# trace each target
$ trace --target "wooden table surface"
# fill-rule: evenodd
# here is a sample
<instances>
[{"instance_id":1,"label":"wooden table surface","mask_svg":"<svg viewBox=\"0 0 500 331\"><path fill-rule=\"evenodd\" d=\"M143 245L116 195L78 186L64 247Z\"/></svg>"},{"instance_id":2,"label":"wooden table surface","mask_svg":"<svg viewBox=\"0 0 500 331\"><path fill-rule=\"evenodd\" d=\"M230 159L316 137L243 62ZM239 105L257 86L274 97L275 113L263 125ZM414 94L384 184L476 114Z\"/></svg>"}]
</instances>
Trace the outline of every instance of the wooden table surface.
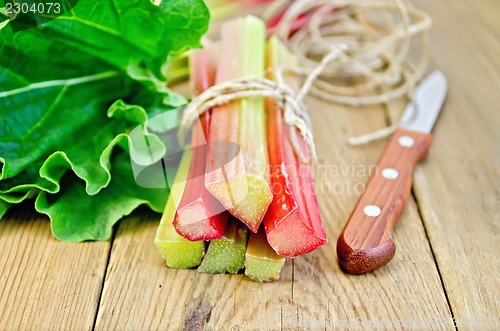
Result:
<instances>
[{"instance_id":1,"label":"wooden table surface","mask_svg":"<svg viewBox=\"0 0 500 331\"><path fill-rule=\"evenodd\" d=\"M427 159L416 168L412 195L394 236L397 247L396 256L390 264L368 275L354 276L343 273L337 263L336 240L367 179L369 169L375 165L388 140L355 149L346 145L346 137L365 133L383 126L403 110L403 100L379 107L355 109L326 104L312 98L307 100L311 112L320 160L319 165L338 173L318 172L316 177L321 211L330 243L312 253L287 262L277 283L256 284L242 275L209 275L166 268L153 242L159 217L131 216L120 222L111 241L73 244L59 242L52 237L48 220L34 213L30 204L17 208L0 222L0 329L75 330L109 330L170 329L205 330L354 329L454 329L454 319L459 330L500 330L500 22L500 0L459 0L451 1L419 0L418 6L433 16L430 70L440 68L448 78L449 90L445 106L434 131L434 144Z\"/></svg>"}]
</instances>

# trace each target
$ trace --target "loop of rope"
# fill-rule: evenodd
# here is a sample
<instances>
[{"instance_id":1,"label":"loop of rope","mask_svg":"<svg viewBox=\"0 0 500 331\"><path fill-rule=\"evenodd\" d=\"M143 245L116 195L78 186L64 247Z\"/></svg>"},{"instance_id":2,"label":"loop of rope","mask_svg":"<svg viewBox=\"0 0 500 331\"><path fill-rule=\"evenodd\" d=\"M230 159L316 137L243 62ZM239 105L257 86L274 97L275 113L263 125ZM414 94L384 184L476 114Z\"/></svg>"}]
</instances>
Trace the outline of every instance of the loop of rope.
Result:
<instances>
[{"instance_id":1,"label":"loop of rope","mask_svg":"<svg viewBox=\"0 0 500 331\"><path fill-rule=\"evenodd\" d=\"M283 110L284 116L284 121L288 126L297 128L308 148L308 157L305 156L297 138L295 130L290 129L290 140L294 150L303 164L310 164L317 159L316 151L309 116L303 100L310 90L314 82L328 64L336 58L338 53L335 47L331 52L324 57L320 63L308 76L300 91L296 94L285 82L283 72L285 69L279 67L274 69L277 82L268 79L255 77L248 77L227 81L223 83L212 86L193 99L185 108L181 121L179 131L179 141L183 144L187 131L198 118L205 112L214 107L222 105L241 98L266 97L273 98ZM294 71L289 69L285 70Z\"/></svg>"}]
</instances>

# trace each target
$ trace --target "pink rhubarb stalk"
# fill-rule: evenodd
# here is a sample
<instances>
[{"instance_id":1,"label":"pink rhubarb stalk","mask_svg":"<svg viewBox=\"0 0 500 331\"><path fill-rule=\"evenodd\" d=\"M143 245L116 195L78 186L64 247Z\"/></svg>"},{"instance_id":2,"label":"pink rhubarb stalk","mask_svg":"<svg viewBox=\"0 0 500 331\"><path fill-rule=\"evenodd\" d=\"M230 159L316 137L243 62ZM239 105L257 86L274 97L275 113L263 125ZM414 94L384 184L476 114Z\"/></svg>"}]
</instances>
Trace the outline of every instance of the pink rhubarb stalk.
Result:
<instances>
[{"instance_id":1,"label":"pink rhubarb stalk","mask_svg":"<svg viewBox=\"0 0 500 331\"><path fill-rule=\"evenodd\" d=\"M209 161L205 183L208 190L226 207L229 212L246 224L251 231L257 232L268 206L272 199L269 183L264 102L263 98L244 98L213 109L209 135ZM218 66L216 82L222 83L228 80L250 76L263 78L264 72L265 38L265 27L263 22L251 15L226 22L222 28L222 52Z\"/></svg>"},{"instance_id":2,"label":"pink rhubarb stalk","mask_svg":"<svg viewBox=\"0 0 500 331\"><path fill-rule=\"evenodd\" d=\"M290 32L289 37L293 36L295 33L309 23L311 19L311 13L302 14L297 17L290 25ZM277 31L278 26L286 13L286 8L285 10L277 14L269 19L267 23L267 35L270 36L274 35Z\"/></svg>"},{"instance_id":3,"label":"pink rhubarb stalk","mask_svg":"<svg viewBox=\"0 0 500 331\"><path fill-rule=\"evenodd\" d=\"M210 120L210 112L206 112L193 126L192 133L192 157L189 168L189 174L184 193L178 207L173 223L176 230L179 234L189 240L193 241L219 239L223 235L227 220L228 214L216 198L212 196L204 186L207 156L207 133ZM205 49L192 52L190 61L191 63L191 75L192 89L196 95L213 85L215 77L215 65L212 53L208 44Z\"/></svg>"}]
</instances>

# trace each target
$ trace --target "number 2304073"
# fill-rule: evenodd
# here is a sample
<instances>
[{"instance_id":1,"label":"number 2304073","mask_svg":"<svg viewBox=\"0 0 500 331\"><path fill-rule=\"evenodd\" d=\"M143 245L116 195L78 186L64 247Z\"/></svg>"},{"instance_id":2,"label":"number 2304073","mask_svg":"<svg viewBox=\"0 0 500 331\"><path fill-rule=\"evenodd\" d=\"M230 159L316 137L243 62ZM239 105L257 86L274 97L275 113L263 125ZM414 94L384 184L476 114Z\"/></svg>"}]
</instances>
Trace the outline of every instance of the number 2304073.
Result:
<instances>
[{"instance_id":1,"label":"number 2304073","mask_svg":"<svg viewBox=\"0 0 500 331\"><path fill-rule=\"evenodd\" d=\"M7 3L5 8L8 15L16 15L20 13L25 14L33 13L34 14L61 14L61 3L53 3L49 2L45 3L30 4L26 3L15 3Z\"/></svg>"}]
</instances>

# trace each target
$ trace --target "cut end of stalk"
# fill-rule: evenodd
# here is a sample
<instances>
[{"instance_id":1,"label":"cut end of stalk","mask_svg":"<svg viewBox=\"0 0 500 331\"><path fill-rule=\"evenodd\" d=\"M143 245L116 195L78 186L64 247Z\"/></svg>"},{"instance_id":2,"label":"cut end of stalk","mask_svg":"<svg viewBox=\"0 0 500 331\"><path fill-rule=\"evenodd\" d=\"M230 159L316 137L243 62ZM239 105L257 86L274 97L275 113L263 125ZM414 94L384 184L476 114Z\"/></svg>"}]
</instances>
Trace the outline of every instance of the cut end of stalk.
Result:
<instances>
[{"instance_id":1,"label":"cut end of stalk","mask_svg":"<svg viewBox=\"0 0 500 331\"><path fill-rule=\"evenodd\" d=\"M207 183L206 187L222 204L230 213L244 222L252 232L257 232L269 205L273 198L272 193L266 180L261 177L243 175L231 178L226 181L221 181L214 183Z\"/></svg>"},{"instance_id":2,"label":"cut end of stalk","mask_svg":"<svg viewBox=\"0 0 500 331\"><path fill-rule=\"evenodd\" d=\"M244 267L245 261L245 255L248 231L245 226L235 219L229 219L224 235L220 240L211 240L206 255L198 269L199 272L216 274L217 273L230 273L235 274Z\"/></svg>"},{"instance_id":3,"label":"cut end of stalk","mask_svg":"<svg viewBox=\"0 0 500 331\"><path fill-rule=\"evenodd\" d=\"M291 212L277 224L273 230L267 233L267 239L270 245L279 256L293 257L310 252L323 245L328 242L326 236L321 238L318 234L318 231L314 231L311 227L306 224L300 215L298 210L296 208Z\"/></svg>"},{"instance_id":4,"label":"cut end of stalk","mask_svg":"<svg viewBox=\"0 0 500 331\"><path fill-rule=\"evenodd\" d=\"M204 255L204 241L192 242L187 240L183 241L165 241L155 240L155 244L162 258L166 261L166 265L171 268L180 269L189 269L200 265Z\"/></svg>"},{"instance_id":5,"label":"cut end of stalk","mask_svg":"<svg viewBox=\"0 0 500 331\"><path fill-rule=\"evenodd\" d=\"M220 239L223 234L227 219L227 213L224 212L217 215L213 215L207 210L204 202L199 199L179 209L176 214L173 224L178 234L191 241L208 240Z\"/></svg>"},{"instance_id":6,"label":"cut end of stalk","mask_svg":"<svg viewBox=\"0 0 500 331\"><path fill-rule=\"evenodd\" d=\"M188 269L200 265L201 262L205 253L204 241L192 242L180 236L175 230L171 223L164 223L166 222L160 224L159 228L158 228L155 240L155 244L161 256L166 262L167 266L176 269Z\"/></svg>"},{"instance_id":7,"label":"cut end of stalk","mask_svg":"<svg viewBox=\"0 0 500 331\"><path fill-rule=\"evenodd\" d=\"M285 262L285 257L281 260L267 260L257 257L247 255L245 262L245 275L254 281L263 283L267 282L271 282L279 280L280 273L283 267Z\"/></svg>"},{"instance_id":8,"label":"cut end of stalk","mask_svg":"<svg viewBox=\"0 0 500 331\"><path fill-rule=\"evenodd\" d=\"M245 263L245 274L254 281L261 282L269 282L278 280L280 275L281 270L285 262L286 258L278 255L275 252L268 243L266 237L264 229L261 228L258 233L251 233L246 252Z\"/></svg>"}]
</instances>

